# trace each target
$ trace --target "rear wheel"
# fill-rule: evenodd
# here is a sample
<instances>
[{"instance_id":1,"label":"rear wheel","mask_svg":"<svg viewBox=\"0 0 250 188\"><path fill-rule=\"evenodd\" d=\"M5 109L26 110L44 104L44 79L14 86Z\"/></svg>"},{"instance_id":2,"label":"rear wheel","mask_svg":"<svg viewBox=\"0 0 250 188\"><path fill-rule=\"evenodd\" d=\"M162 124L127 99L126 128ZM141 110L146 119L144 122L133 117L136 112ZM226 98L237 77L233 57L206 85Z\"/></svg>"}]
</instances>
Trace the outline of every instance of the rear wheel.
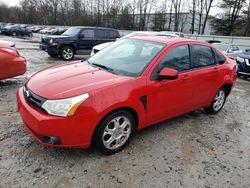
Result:
<instances>
[{"instance_id":1,"label":"rear wheel","mask_svg":"<svg viewBox=\"0 0 250 188\"><path fill-rule=\"evenodd\" d=\"M12 32L12 36L17 36L17 33L16 32Z\"/></svg>"},{"instance_id":2,"label":"rear wheel","mask_svg":"<svg viewBox=\"0 0 250 188\"><path fill-rule=\"evenodd\" d=\"M30 32L28 36L30 37L33 37L33 34L31 33Z\"/></svg>"},{"instance_id":3,"label":"rear wheel","mask_svg":"<svg viewBox=\"0 0 250 188\"><path fill-rule=\"evenodd\" d=\"M210 105L210 106L205 108L205 111L210 114L215 114L219 112L223 107L226 99L226 91L224 87L222 87L216 94L211 104Z\"/></svg>"},{"instance_id":4,"label":"rear wheel","mask_svg":"<svg viewBox=\"0 0 250 188\"><path fill-rule=\"evenodd\" d=\"M60 52L60 56L61 56L63 60L68 61L72 60L74 57L75 53L73 48L69 46L66 46L62 48Z\"/></svg>"},{"instance_id":5,"label":"rear wheel","mask_svg":"<svg viewBox=\"0 0 250 188\"><path fill-rule=\"evenodd\" d=\"M93 145L103 153L108 154L113 154L122 150L128 143L130 139L132 134L135 130L135 122L134 118L132 114L125 110L120 110L112 113L103 119L96 129L93 139Z\"/></svg>"}]
</instances>

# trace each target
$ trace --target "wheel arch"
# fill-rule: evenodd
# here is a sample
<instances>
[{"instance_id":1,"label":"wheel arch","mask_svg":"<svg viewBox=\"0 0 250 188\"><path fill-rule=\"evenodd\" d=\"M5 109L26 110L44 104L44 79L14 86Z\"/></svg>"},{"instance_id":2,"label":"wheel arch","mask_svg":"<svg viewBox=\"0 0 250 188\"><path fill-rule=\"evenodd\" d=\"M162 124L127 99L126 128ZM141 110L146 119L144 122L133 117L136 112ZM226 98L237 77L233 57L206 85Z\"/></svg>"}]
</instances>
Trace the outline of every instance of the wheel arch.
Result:
<instances>
[{"instance_id":1,"label":"wheel arch","mask_svg":"<svg viewBox=\"0 0 250 188\"><path fill-rule=\"evenodd\" d=\"M139 122L139 117L138 113L133 107L127 106L122 106L111 110L104 115L100 120L95 128L95 129L92 135L91 141L91 145L93 145L94 136L96 132L98 127L99 127L101 122L108 116L112 113L116 112L117 111L123 110L127 111L132 114L133 117L135 117L135 131L137 131Z\"/></svg>"},{"instance_id":2,"label":"wheel arch","mask_svg":"<svg viewBox=\"0 0 250 188\"><path fill-rule=\"evenodd\" d=\"M225 88L226 94L226 96L227 98L230 93L232 89L233 85L234 84L228 83L224 83L221 87L221 88Z\"/></svg>"}]
</instances>

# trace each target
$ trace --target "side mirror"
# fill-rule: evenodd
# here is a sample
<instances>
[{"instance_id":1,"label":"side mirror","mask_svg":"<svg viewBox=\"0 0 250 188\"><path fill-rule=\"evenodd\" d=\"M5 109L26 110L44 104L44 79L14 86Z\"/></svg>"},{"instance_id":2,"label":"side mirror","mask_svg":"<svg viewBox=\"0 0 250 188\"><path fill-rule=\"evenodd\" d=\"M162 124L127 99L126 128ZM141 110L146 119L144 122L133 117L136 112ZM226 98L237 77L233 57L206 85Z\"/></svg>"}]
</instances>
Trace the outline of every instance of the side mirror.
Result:
<instances>
[{"instance_id":1,"label":"side mirror","mask_svg":"<svg viewBox=\"0 0 250 188\"><path fill-rule=\"evenodd\" d=\"M80 34L79 37L79 39L84 38L85 38L85 35L84 34Z\"/></svg>"},{"instance_id":2,"label":"side mirror","mask_svg":"<svg viewBox=\"0 0 250 188\"><path fill-rule=\"evenodd\" d=\"M167 68L163 68L158 75L158 79L161 80L165 80L163 79L170 80L174 80L178 78L178 73L179 75L178 71L177 71L173 69Z\"/></svg>"}]
</instances>

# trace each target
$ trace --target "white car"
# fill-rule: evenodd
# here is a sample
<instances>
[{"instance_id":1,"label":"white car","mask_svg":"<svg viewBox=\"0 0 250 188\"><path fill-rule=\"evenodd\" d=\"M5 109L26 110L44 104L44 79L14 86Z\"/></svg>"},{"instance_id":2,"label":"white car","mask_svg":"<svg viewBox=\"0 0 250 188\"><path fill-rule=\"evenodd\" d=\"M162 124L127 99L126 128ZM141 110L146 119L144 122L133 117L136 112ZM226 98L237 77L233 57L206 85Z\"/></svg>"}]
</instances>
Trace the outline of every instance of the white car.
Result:
<instances>
[{"instance_id":1,"label":"white car","mask_svg":"<svg viewBox=\"0 0 250 188\"><path fill-rule=\"evenodd\" d=\"M138 36L158 36L175 37L179 37L178 35L170 33L157 32L145 31L135 31L137 32L133 32L117 40L133 37ZM105 43L104 43L97 45L93 47L91 52L91 56L108 46L112 44L113 43L115 42L107 42Z\"/></svg>"}]
</instances>

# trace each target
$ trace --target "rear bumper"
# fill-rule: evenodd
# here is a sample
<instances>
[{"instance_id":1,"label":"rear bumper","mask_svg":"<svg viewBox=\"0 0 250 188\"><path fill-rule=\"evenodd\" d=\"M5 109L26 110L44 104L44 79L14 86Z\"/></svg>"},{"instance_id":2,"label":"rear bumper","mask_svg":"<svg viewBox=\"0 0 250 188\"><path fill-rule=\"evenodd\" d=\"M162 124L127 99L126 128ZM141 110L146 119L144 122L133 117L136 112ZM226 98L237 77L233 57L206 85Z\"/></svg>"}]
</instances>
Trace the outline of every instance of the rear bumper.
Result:
<instances>
[{"instance_id":1,"label":"rear bumper","mask_svg":"<svg viewBox=\"0 0 250 188\"><path fill-rule=\"evenodd\" d=\"M17 92L16 96L17 98L17 102L18 110L23 121L25 126L32 135L37 141L43 145L47 146L60 147L72 147L87 148L91 145L91 141L93 133L95 129L96 123L91 117L92 116L88 114L81 116L76 116L64 118L65 117L58 117L46 114L37 110L33 108L27 104L23 94L23 88L20 88ZM41 138L45 136L46 137L57 137L61 140L59 144L52 144L47 142Z\"/></svg>"}]
</instances>

